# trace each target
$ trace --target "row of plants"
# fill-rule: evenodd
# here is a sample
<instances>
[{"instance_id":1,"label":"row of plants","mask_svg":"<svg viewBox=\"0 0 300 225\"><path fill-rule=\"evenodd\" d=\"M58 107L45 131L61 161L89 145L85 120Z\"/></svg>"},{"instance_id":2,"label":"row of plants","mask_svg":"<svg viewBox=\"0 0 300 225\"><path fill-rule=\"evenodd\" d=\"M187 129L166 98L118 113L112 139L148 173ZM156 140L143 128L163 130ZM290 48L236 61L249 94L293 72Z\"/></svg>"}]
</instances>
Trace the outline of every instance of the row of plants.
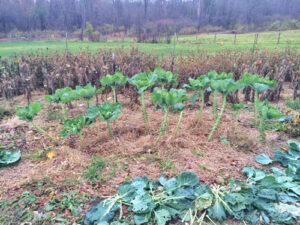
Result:
<instances>
[{"instance_id":1,"label":"row of plants","mask_svg":"<svg viewBox=\"0 0 300 225\"><path fill-rule=\"evenodd\" d=\"M8 98L18 95L25 94L30 98L30 92L39 89L45 89L49 94L53 94L55 90L68 86L74 88L78 85L85 86L90 82L99 88L98 80L107 74L114 74L117 70L130 77L142 71L153 70L157 67L161 67L174 73L181 74L178 80L179 86L188 82L188 78L195 78L200 74L204 74L213 69L219 73L224 72L228 73L233 72L235 81L240 79L245 72L249 72L258 74L263 77L267 76L271 79L277 81L279 86L276 90L269 90L265 93L265 97L270 101L275 101L279 100L282 87L284 81L291 81L295 99L297 96L297 89L299 94L299 56L296 49L288 48L284 50L264 50L258 49L254 51L242 51L242 53L237 51L225 50L212 54L203 49L199 49L185 54L177 54L174 59L172 54L159 56L155 54L145 53L136 48L119 48L115 49L100 49L96 52L91 53L88 49L82 50L75 54L71 53L44 51L38 51L34 53L25 53L20 56L14 56L8 59L0 59L0 90L2 95ZM135 99L137 94L127 85L125 94ZM251 100L251 93L245 90L244 94L247 101Z\"/></svg>"},{"instance_id":2,"label":"row of plants","mask_svg":"<svg viewBox=\"0 0 300 225\"><path fill-rule=\"evenodd\" d=\"M300 143L293 141L288 141L288 153L278 150L274 151L275 159L271 160L267 155L263 154L256 156L255 160L264 165L275 163L281 166L261 169L251 167L245 167L242 171L247 177L246 182L233 182L226 186L220 186L214 184L210 186L200 183L197 175L192 172L184 172L177 176L167 179L166 175L162 175L156 180L152 181L147 177L136 177L130 182L126 182L120 185L116 194L105 199L91 209L86 215L84 222L85 225L108 224L124 225L135 224L151 224L166 225L170 220L185 222L191 224L201 224L222 222L229 218L233 218L242 222L242 224L291 224L289 225L298 224L300 217L300 209L298 204L300 200Z\"/></svg>"},{"instance_id":3,"label":"row of plants","mask_svg":"<svg viewBox=\"0 0 300 225\"><path fill-rule=\"evenodd\" d=\"M265 141L265 122L282 116L278 109L268 104L267 100L261 104L257 95L267 90L276 87L276 81L261 77L256 74L245 73L241 80L235 81L232 74L222 73L218 75L216 71L212 71L195 79L189 78L189 84L184 84L182 89L175 89L170 87L177 85L178 75L158 67L153 71L149 71L137 74L131 78L126 77L122 73L118 72L113 75L106 75L99 81L103 87L98 89L90 84L83 87L77 85L75 89L68 87L56 90L54 94L45 96L45 100L49 103L55 103L60 104L62 113L64 118L63 129L59 136L66 137L77 134L80 138L83 146L82 128L95 122L98 116L107 123L109 135L113 137L113 131L110 122L118 118L121 112L122 104L117 101L117 95L116 88L129 82L130 84L135 86L140 96L145 128L148 129L149 125L146 102L147 98L145 96L146 90L155 87L151 95L151 101L156 104L154 110L163 110L164 116L157 140L158 142L165 134L169 113L175 113L179 114L179 118L174 134L179 130L184 110L188 101L194 105L200 94L200 106L198 119L198 123L201 123L204 104L204 92L213 92L213 100L212 112L215 122L208 136L210 142L222 118L227 102L227 96L238 91L248 87L254 90L254 125L258 127L263 141ZM29 121L37 130L46 135L54 141L55 139L33 121L34 117L42 110L43 104L40 100L22 108L16 107L17 114L21 120ZM81 114L74 118L68 118L68 113L66 109L66 104L80 99L84 99L87 103L87 112L85 116ZM91 99L103 91L107 85L111 88L113 95L113 102L105 102L100 105L91 105ZM248 108L242 103L230 104L235 116L235 133L237 128L238 115L243 108ZM222 94L222 105L219 113L217 113L217 95ZM194 91L194 94L189 99L186 89Z\"/></svg>"}]
</instances>

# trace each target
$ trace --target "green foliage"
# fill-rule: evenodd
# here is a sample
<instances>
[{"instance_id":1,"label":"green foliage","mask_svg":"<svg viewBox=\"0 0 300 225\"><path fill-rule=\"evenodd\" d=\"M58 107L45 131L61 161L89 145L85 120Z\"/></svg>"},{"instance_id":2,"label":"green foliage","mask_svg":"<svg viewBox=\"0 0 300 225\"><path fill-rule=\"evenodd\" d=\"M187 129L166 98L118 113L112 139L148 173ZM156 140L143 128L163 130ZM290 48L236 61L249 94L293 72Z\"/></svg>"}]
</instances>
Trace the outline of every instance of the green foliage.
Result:
<instances>
[{"instance_id":1,"label":"green foliage","mask_svg":"<svg viewBox=\"0 0 300 225\"><path fill-rule=\"evenodd\" d=\"M63 137L69 137L71 134L74 135L78 134L80 138L82 146L84 146L84 142L82 134L82 129L86 124L85 118L83 115L79 115L75 118L77 119L68 119L64 121L64 124L63 129L64 130L60 131L60 136Z\"/></svg>"},{"instance_id":2,"label":"green foliage","mask_svg":"<svg viewBox=\"0 0 300 225\"><path fill-rule=\"evenodd\" d=\"M234 115L235 120L234 127L234 135L236 135L237 126L238 124L238 120L241 109L245 108L249 108L247 106L242 103L235 103L237 104L230 103L230 105L231 109L235 112L233 113Z\"/></svg>"},{"instance_id":3,"label":"green foliage","mask_svg":"<svg viewBox=\"0 0 300 225\"><path fill-rule=\"evenodd\" d=\"M265 123L272 120L273 119L278 119L282 117L283 116L278 110L278 109L273 106L269 105L267 100L266 100L261 104L259 104L260 121L259 125L259 129L261 136L262 141L264 142L266 141L265 128Z\"/></svg>"},{"instance_id":4,"label":"green foliage","mask_svg":"<svg viewBox=\"0 0 300 225\"><path fill-rule=\"evenodd\" d=\"M122 105L119 103L113 103L105 102L105 103L99 106L98 111L99 109L99 114L102 120L105 121L110 121L114 120L118 118L121 112Z\"/></svg>"},{"instance_id":5,"label":"green foliage","mask_svg":"<svg viewBox=\"0 0 300 225\"><path fill-rule=\"evenodd\" d=\"M148 117L146 109L145 101L144 96L144 91L150 87L151 87L154 85L157 78L157 75L152 73L150 71L146 73L140 73L133 76L133 77L128 80L129 83L137 87L138 91L138 92L141 96L142 109L144 121L146 129L148 128Z\"/></svg>"},{"instance_id":6,"label":"green foliage","mask_svg":"<svg viewBox=\"0 0 300 225\"><path fill-rule=\"evenodd\" d=\"M223 100L221 110L210 132L208 136L208 140L210 141L210 140L218 126L220 122L226 106L226 99L228 94L235 92L239 89L242 89L243 87L233 80L232 79L228 79L226 80L213 80L211 83L211 85L212 89L222 93L223 97Z\"/></svg>"},{"instance_id":7,"label":"green foliage","mask_svg":"<svg viewBox=\"0 0 300 225\"><path fill-rule=\"evenodd\" d=\"M294 110L300 110L300 97L299 97L294 100L296 101L292 101L289 99L287 100L285 104L290 108Z\"/></svg>"},{"instance_id":8,"label":"green foliage","mask_svg":"<svg viewBox=\"0 0 300 225\"><path fill-rule=\"evenodd\" d=\"M90 22L86 22L86 27L84 31L84 34L90 41L93 35L94 31L92 24Z\"/></svg>"},{"instance_id":9,"label":"green foliage","mask_svg":"<svg viewBox=\"0 0 300 225\"><path fill-rule=\"evenodd\" d=\"M85 178L89 180L89 181L93 181L95 180L100 181L104 179L103 172L106 166L106 161L99 157L94 157L92 160L91 166L90 164L88 167L88 168L84 173Z\"/></svg>"},{"instance_id":10,"label":"green foliage","mask_svg":"<svg viewBox=\"0 0 300 225\"><path fill-rule=\"evenodd\" d=\"M125 85L127 83L128 77L123 75L121 72L117 72L113 75L107 75L102 77L100 81L102 86L110 86L112 88L113 92L114 101L115 103L117 98L116 95L116 87L118 86Z\"/></svg>"},{"instance_id":11,"label":"green foliage","mask_svg":"<svg viewBox=\"0 0 300 225\"><path fill-rule=\"evenodd\" d=\"M121 112L122 105L119 103L113 103L105 102L105 103L99 106L98 111L99 109L99 114L102 120L107 122L108 129L110 137L111 136L113 136L113 132L110 123L110 121L114 120L118 118Z\"/></svg>"},{"instance_id":12,"label":"green foliage","mask_svg":"<svg viewBox=\"0 0 300 225\"><path fill-rule=\"evenodd\" d=\"M178 84L177 82L178 74L174 74L170 71L166 71L162 68L161 67L157 67L153 72L153 76L156 76L156 82L161 85L162 89L164 89L164 86L168 84L172 84L176 85Z\"/></svg>"},{"instance_id":13,"label":"green foliage","mask_svg":"<svg viewBox=\"0 0 300 225\"><path fill-rule=\"evenodd\" d=\"M69 87L64 87L66 88L58 89L57 89L53 95L45 95L45 101L51 103L51 102L58 103L67 103L76 100L80 99L79 98L78 94L76 91Z\"/></svg>"},{"instance_id":14,"label":"green foliage","mask_svg":"<svg viewBox=\"0 0 300 225\"><path fill-rule=\"evenodd\" d=\"M140 73L133 76L132 78L128 79L128 82L132 85L136 86L138 90L139 95L140 94L150 87L152 87L155 83L157 79L157 74L153 73L152 74L149 70L147 73Z\"/></svg>"},{"instance_id":15,"label":"green foliage","mask_svg":"<svg viewBox=\"0 0 300 225\"><path fill-rule=\"evenodd\" d=\"M34 117L41 111L43 106L43 102L39 101L35 101L37 102L30 103L29 106L24 106L26 107L21 108L17 106L16 109L16 114L19 118L20 120L24 120L29 122L33 121Z\"/></svg>"},{"instance_id":16,"label":"green foliage","mask_svg":"<svg viewBox=\"0 0 300 225\"><path fill-rule=\"evenodd\" d=\"M10 151L0 150L0 167L2 166L6 166L14 163L20 160L21 156L21 151L18 150L14 151Z\"/></svg>"},{"instance_id":17,"label":"green foliage","mask_svg":"<svg viewBox=\"0 0 300 225\"><path fill-rule=\"evenodd\" d=\"M187 100L187 94L185 90L181 89L172 89L169 91L165 89L160 89L156 87L152 93L151 96L151 101L154 102L158 102L155 107L155 110L162 109L164 113L164 118L157 141L161 138L161 136L165 135L165 128L167 123L169 111L172 110L176 112L182 112L185 106L185 105L181 103L186 100Z\"/></svg>"},{"instance_id":18,"label":"green foliage","mask_svg":"<svg viewBox=\"0 0 300 225\"><path fill-rule=\"evenodd\" d=\"M82 99L88 100L92 99L96 94L96 88L91 85L91 83L87 84L87 85L83 87L79 86L76 86L76 90L78 94L79 98L84 98Z\"/></svg>"}]
</instances>

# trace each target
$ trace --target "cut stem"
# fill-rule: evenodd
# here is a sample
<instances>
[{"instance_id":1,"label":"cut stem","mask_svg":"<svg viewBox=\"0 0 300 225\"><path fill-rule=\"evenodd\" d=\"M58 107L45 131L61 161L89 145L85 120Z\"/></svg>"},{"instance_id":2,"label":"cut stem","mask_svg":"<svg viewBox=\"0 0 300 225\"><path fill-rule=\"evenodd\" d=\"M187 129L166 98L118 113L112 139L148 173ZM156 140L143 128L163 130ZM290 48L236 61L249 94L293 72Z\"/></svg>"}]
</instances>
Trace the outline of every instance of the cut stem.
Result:
<instances>
[{"instance_id":1,"label":"cut stem","mask_svg":"<svg viewBox=\"0 0 300 225\"><path fill-rule=\"evenodd\" d=\"M202 115L204 106L204 98L205 90L201 90L200 92L201 102L198 118L198 122L199 124L202 119Z\"/></svg>"},{"instance_id":2,"label":"cut stem","mask_svg":"<svg viewBox=\"0 0 300 225\"><path fill-rule=\"evenodd\" d=\"M216 120L217 114L217 90L214 90L213 93L213 116L214 120Z\"/></svg>"},{"instance_id":3,"label":"cut stem","mask_svg":"<svg viewBox=\"0 0 300 225\"><path fill-rule=\"evenodd\" d=\"M113 137L113 131L109 120L108 119L107 124L109 135L109 136Z\"/></svg>"},{"instance_id":4,"label":"cut stem","mask_svg":"<svg viewBox=\"0 0 300 225\"><path fill-rule=\"evenodd\" d=\"M183 113L183 111L181 111L180 114L176 127L174 133L174 135L176 135L179 129L182 117Z\"/></svg>"},{"instance_id":5,"label":"cut stem","mask_svg":"<svg viewBox=\"0 0 300 225\"><path fill-rule=\"evenodd\" d=\"M161 137L165 135L165 130L168 118L168 114L169 110L166 106L164 109L165 115L164 113L164 118L162 123L159 135L157 139L156 140L157 143L159 141Z\"/></svg>"},{"instance_id":6,"label":"cut stem","mask_svg":"<svg viewBox=\"0 0 300 225\"><path fill-rule=\"evenodd\" d=\"M35 128L40 132L44 134L56 143L57 140L53 137L46 131L39 126L35 123L32 121L31 122L31 123L34 127Z\"/></svg>"},{"instance_id":7,"label":"cut stem","mask_svg":"<svg viewBox=\"0 0 300 225\"><path fill-rule=\"evenodd\" d=\"M208 137L208 141L210 141L210 140L219 124L222 116L224 112L226 104L226 101L227 95L223 95L223 99L222 106L221 110L215 122L213 127L210 132Z\"/></svg>"},{"instance_id":8,"label":"cut stem","mask_svg":"<svg viewBox=\"0 0 300 225\"><path fill-rule=\"evenodd\" d=\"M65 109L64 103L60 102L60 105L61 107L64 120L67 120L67 113Z\"/></svg>"},{"instance_id":9,"label":"cut stem","mask_svg":"<svg viewBox=\"0 0 300 225\"><path fill-rule=\"evenodd\" d=\"M143 93L142 91L141 96L142 109L143 117L146 130L147 128L148 130L148 117L146 109L145 101L144 96L144 91Z\"/></svg>"}]
</instances>

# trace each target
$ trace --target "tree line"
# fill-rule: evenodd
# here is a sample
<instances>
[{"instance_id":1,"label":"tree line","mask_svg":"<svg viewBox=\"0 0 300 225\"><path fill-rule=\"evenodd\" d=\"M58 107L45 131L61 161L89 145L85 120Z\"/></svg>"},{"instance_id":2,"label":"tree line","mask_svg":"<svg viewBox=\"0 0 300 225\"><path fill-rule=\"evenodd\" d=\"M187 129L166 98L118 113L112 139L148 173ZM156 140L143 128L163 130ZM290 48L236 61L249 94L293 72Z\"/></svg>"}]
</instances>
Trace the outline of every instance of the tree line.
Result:
<instances>
[{"instance_id":1,"label":"tree line","mask_svg":"<svg viewBox=\"0 0 300 225\"><path fill-rule=\"evenodd\" d=\"M139 36L154 30L157 32L173 32L188 26L198 31L205 27L210 26L217 27L228 30L234 30L240 27L247 31L275 21L293 20L300 21L300 0L17 0L0 0L0 33L8 33L13 30L23 31L42 30L67 30L71 32L77 30L81 30L82 37L87 22L91 23L93 27L101 33L117 32L122 31L125 33L129 32L133 32Z\"/></svg>"}]
</instances>

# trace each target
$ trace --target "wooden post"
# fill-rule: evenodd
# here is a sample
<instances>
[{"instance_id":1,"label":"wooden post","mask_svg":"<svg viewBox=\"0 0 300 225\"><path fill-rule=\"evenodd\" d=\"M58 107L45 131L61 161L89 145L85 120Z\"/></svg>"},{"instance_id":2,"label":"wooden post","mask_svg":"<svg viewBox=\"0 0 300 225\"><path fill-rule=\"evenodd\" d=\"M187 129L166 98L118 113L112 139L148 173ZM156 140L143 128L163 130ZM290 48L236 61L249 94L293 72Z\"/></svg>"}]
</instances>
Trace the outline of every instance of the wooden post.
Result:
<instances>
[{"instance_id":1,"label":"wooden post","mask_svg":"<svg viewBox=\"0 0 300 225\"><path fill-rule=\"evenodd\" d=\"M278 33L277 44L280 44L280 38L281 32Z\"/></svg>"},{"instance_id":2,"label":"wooden post","mask_svg":"<svg viewBox=\"0 0 300 225\"><path fill-rule=\"evenodd\" d=\"M215 32L214 37L214 43L216 43L216 38L217 34Z\"/></svg>"},{"instance_id":3,"label":"wooden post","mask_svg":"<svg viewBox=\"0 0 300 225\"><path fill-rule=\"evenodd\" d=\"M237 35L235 33L234 38L234 46L236 43L236 37Z\"/></svg>"},{"instance_id":4,"label":"wooden post","mask_svg":"<svg viewBox=\"0 0 300 225\"><path fill-rule=\"evenodd\" d=\"M65 34L66 48L66 52L68 52L68 34L67 30Z\"/></svg>"},{"instance_id":5,"label":"wooden post","mask_svg":"<svg viewBox=\"0 0 300 225\"><path fill-rule=\"evenodd\" d=\"M257 44L258 40L258 33L255 34L255 39L254 43Z\"/></svg>"}]
</instances>

